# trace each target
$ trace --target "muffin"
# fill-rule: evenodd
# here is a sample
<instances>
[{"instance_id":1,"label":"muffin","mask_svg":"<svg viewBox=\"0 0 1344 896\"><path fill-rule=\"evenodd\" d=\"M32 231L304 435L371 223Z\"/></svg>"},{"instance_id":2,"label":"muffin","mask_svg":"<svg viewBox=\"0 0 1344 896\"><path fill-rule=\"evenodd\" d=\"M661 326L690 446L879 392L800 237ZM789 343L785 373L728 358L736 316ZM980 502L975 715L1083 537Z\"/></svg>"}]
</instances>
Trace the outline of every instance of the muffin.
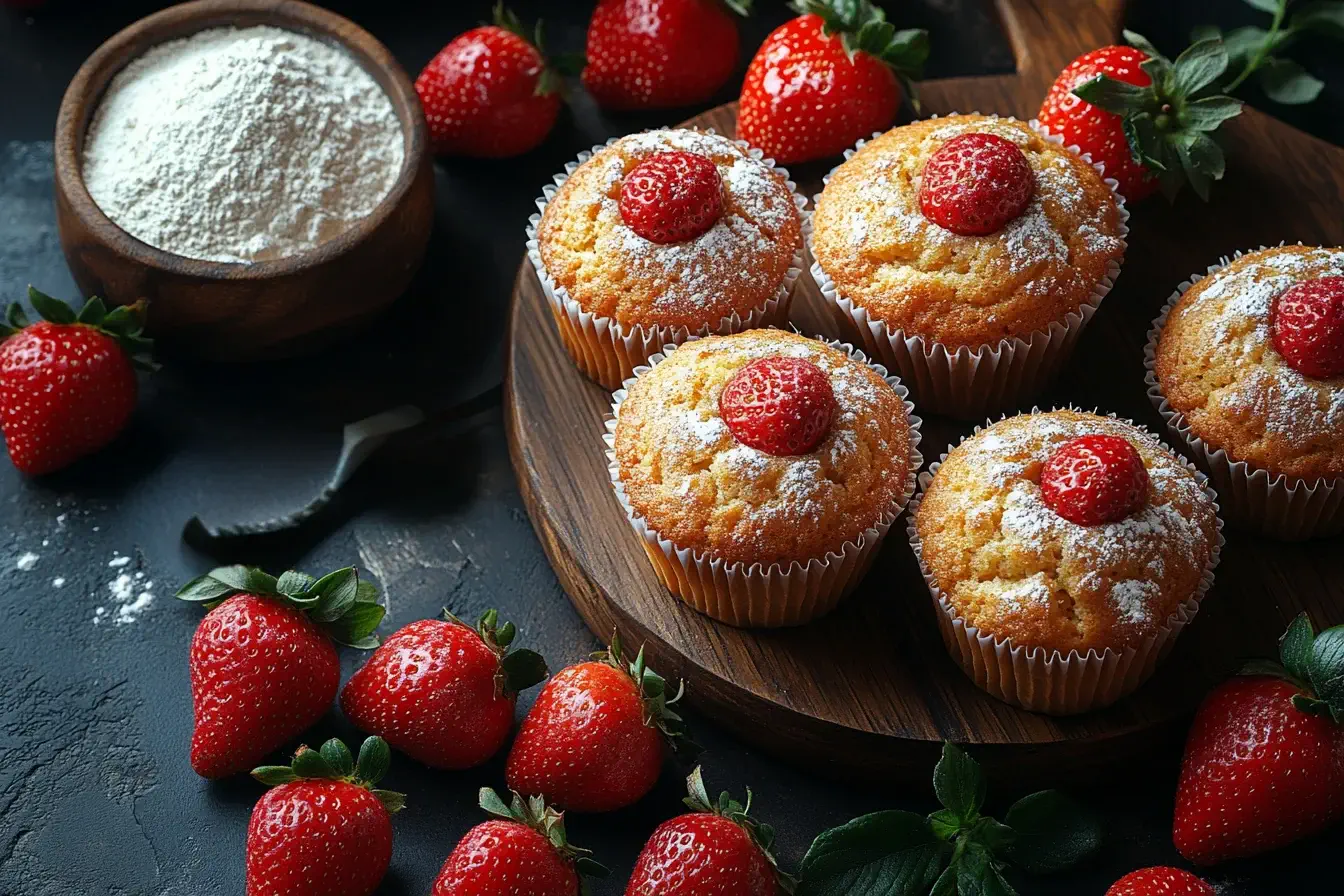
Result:
<instances>
[{"instance_id":1,"label":"muffin","mask_svg":"<svg viewBox=\"0 0 1344 896\"><path fill-rule=\"evenodd\" d=\"M1245 254L1181 285L1153 326L1147 355L1149 394L1173 432L1211 474L1231 522L1282 539L1300 539L1344 532L1344 249L1282 245Z\"/></svg>"},{"instance_id":2,"label":"muffin","mask_svg":"<svg viewBox=\"0 0 1344 896\"><path fill-rule=\"evenodd\" d=\"M978 418L990 409L1017 405L1039 389L1066 360L1083 328L1113 284L1125 251L1128 215L1121 199L1089 159L1019 120L978 115L955 115L903 125L858 146L829 176L816 204L812 227L813 274L845 330L854 333L866 351L908 381L921 407L965 418Z\"/></svg>"},{"instance_id":3,"label":"muffin","mask_svg":"<svg viewBox=\"0 0 1344 896\"><path fill-rule=\"evenodd\" d=\"M1062 410L1009 417L976 432L934 465L912 510L909 534L937 607L937 615L948 649L978 685L1001 700L1035 711L1069 715L1108 705L1141 685L1195 613L1211 582L1221 542L1216 500L1202 476L1142 429L1112 417Z\"/></svg>"},{"instance_id":4,"label":"muffin","mask_svg":"<svg viewBox=\"0 0 1344 896\"><path fill-rule=\"evenodd\" d=\"M582 156L547 187L528 228L528 249L567 349L583 373L613 391L664 344L680 344L694 335L726 334L787 321L792 289L802 269L803 203L786 172L745 145L707 131L657 130L623 137Z\"/></svg>"},{"instance_id":5,"label":"muffin","mask_svg":"<svg viewBox=\"0 0 1344 896\"><path fill-rule=\"evenodd\" d=\"M912 495L920 462L918 425L900 382L847 345L826 343L783 331L757 330L693 341L655 356L617 395L607 436L612 483L662 582L691 606L715 619L739 626L772 627L802 624L831 610L861 579L891 524Z\"/></svg>"}]
</instances>

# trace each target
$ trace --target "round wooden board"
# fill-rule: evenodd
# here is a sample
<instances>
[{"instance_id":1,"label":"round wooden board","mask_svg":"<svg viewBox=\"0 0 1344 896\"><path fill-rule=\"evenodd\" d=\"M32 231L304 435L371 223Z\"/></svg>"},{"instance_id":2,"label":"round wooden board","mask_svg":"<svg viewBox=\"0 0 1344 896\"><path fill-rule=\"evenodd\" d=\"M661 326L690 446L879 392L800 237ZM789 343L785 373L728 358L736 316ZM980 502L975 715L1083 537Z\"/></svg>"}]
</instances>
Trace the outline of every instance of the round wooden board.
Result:
<instances>
[{"instance_id":1,"label":"round wooden board","mask_svg":"<svg viewBox=\"0 0 1344 896\"><path fill-rule=\"evenodd\" d=\"M1289 546L1231 532L1218 580L1200 616L1150 683L1112 709L1057 720L1016 710L985 695L970 683L943 650L927 592L899 523L861 588L834 615L808 626L783 631L744 631L713 622L687 608L660 586L610 489L601 435L611 396L578 373L563 349L531 265L523 260L513 294L506 414L513 464L536 531L568 595L595 633L605 638L617 629L628 642L645 643L655 665L669 677L685 677L693 705L759 747L838 775L923 780L943 739L973 745L986 764L1008 766L1019 781L1110 767L1163 742L1209 687L1249 656L1270 654L1289 619L1305 608L1319 626L1344 621L1344 553L1338 540ZM1158 197L1133 210L1131 244L1124 271L1056 387L1039 401L1042 406L1070 404L1121 414L1162 431L1144 392L1142 350L1151 319L1179 281L1237 249L1286 242L1344 244L1344 152L1250 109L1228 128L1229 174L1208 206L1187 194L1173 208ZM1121 4L1078 0L1039 2L999 0L1000 9L1020 67L1012 76L928 82L921 95L928 113L975 110L1031 117L1054 74L1080 51L1109 42L1118 31ZM805 275L792 320L802 331L836 336L814 285ZM924 455L934 459L971 426L926 415ZM727 105L690 120L690 124L735 134L735 108ZM828 164L793 171L807 196L816 193Z\"/></svg>"}]
</instances>

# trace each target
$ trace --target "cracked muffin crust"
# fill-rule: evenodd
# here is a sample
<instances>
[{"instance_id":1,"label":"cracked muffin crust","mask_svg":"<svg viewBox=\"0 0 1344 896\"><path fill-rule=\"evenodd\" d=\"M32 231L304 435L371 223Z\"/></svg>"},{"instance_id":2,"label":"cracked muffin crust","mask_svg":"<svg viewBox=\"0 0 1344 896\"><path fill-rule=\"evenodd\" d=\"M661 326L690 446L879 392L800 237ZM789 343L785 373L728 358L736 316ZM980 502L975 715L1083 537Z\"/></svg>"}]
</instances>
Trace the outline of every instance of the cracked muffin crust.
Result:
<instances>
[{"instance_id":1,"label":"cracked muffin crust","mask_svg":"<svg viewBox=\"0 0 1344 896\"><path fill-rule=\"evenodd\" d=\"M686 344L634 381L620 407L612 444L620 479L630 505L662 539L727 562L801 564L837 551L887 516L907 491L914 438L910 418L901 396L873 368L824 343L786 331L756 330L730 336L711 337ZM808 359L828 375L837 406L829 432L812 452L794 456L774 456L737 442L719 416L719 393L741 368L758 359L778 356Z\"/></svg>"},{"instance_id":2,"label":"cracked muffin crust","mask_svg":"<svg viewBox=\"0 0 1344 896\"><path fill-rule=\"evenodd\" d=\"M1192 432L1211 448L1224 450L1229 458L1295 480L1344 478L1344 377L1316 380L1293 369L1274 347L1271 318L1275 299L1296 284L1321 277L1344 275L1344 249L1284 246L1248 253L1191 286L1171 310L1156 347L1155 372L1164 398L1185 420Z\"/></svg>"},{"instance_id":3,"label":"cracked muffin crust","mask_svg":"<svg viewBox=\"0 0 1344 896\"><path fill-rule=\"evenodd\" d=\"M812 250L819 264L836 285L837 292L885 323L888 329L953 346L975 347L1049 328L1090 301L1113 263L1121 261L1125 249L1122 205L1096 169L1079 155L1041 136L1025 122L991 116L956 115L900 126L870 141L833 172L817 203L813 224ZM961 236L932 223L920 211L920 184L925 164L949 139L969 133L990 133L1011 141L1021 149L1037 180L1033 197L1022 215L989 236Z\"/></svg>"},{"instance_id":4,"label":"cracked muffin crust","mask_svg":"<svg viewBox=\"0 0 1344 896\"><path fill-rule=\"evenodd\" d=\"M1010 417L982 430L951 451L926 490L915 519L924 565L957 613L980 631L1022 647L1083 653L1134 646L1162 628L1179 606L1199 591L1218 541L1216 509L1197 476L1145 431L1117 419L1067 410ZM1058 516L1043 502L1039 483L1041 468L1059 446L1076 437L1097 434L1122 436L1136 448L1150 477L1146 506L1120 522L1083 527Z\"/></svg>"}]
</instances>

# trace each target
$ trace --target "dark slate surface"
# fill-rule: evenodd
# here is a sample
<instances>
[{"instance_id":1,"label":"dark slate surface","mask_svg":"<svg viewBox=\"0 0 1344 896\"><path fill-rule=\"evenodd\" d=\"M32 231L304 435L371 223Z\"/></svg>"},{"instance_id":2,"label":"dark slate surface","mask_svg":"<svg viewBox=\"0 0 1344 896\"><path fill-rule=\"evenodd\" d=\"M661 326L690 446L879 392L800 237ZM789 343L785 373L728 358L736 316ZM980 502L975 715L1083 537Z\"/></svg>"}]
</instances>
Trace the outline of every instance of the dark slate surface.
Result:
<instances>
[{"instance_id":1,"label":"dark slate surface","mask_svg":"<svg viewBox=\"0 0 1344 896\"><path fill-rule=\"evenodd\" d=\"M246 780L209 785L192 775L185 758L191 720L185 652L199 612L170 601L174 587L220 559L323 570L354 562L386 589L392 627L449 607L466 616L496 605L559 666L597 646L557 587L519 502L497 411L412 444L361 473L327 522L301 538L205 556L182 545L181 525L195 511L252 519L312 493L335 454L343 421L409 399L443 407L498 382L504 299L520 256L522 225L539 184L579 149L610 135L670 121L663 115L605 118L582 100L544 147L523 160L506 163L450 162L439 167L438 220L430 261L408 300L355 347L334 350L320 362L237 370L175 364L149 384L132 431L95 461L40 482L25 482L0 463L0 683L0 895L177 894L199 896L241 893L245 824L260 787ZM157 4L67 0L29 15L0 9L0 294L15 298L29 281L62 296L74 291L56 240L51 200L51 130L62 90L78 64L101 40ZM877 793L831 783L745 749L707 723L698 724L711 787L754 785L761 814L780 828L780 853L793 866L816 831L877 807L933 808L928 789ZM1177 861L1167 833L1178 750L1157 767L1116 769L1116 782L1082 782L1073 789L1104 810L1112 834L1094 864L1066 877L1023 883L1023 893L1096 894L1131 867ZM453 842L476 821L475 790L502 782L499 764L464 774L434 773L399 759L388 784L410 794L410 809L397 818L394 866L380 893L424 893ZM983 3L927 0L901 13L902 20L936 28L935 76L1008 70L1012 61ZM414 72L451 36L486 14L487 1L438 3L431 22L400 3L333 3L381 37ZM1267 893L1274 887L1334 892L1341 838L1337 834L1211 874L1224 894ZM657 792L630 812L571 821L575 841L593 848L617 873L596 892L616 895L647 832L678 809L679 780L670 772ZM1165 48L1176 48L1190 25L1209 16L1208 4L1143 3L1132 19ZM137 572L155 599L133 625L94 624L96 607L108 605L110 581ZM586 3L515 3L526 17L545 7L558 45L581 45ZM1338 91L1297 120L1340 141ZM745 39L753 45L785 12L767 0ZM311 738L354 734L335 712ZM1219 20L1232 24L1247 15L1234 0L1214 4ZM992 788L992 809L1019 795L1010 780ZM123 570L107 565L117 554L132 558ZM17 568L26 553L38 555L31 570ZM345 652L347 675L363 656Z\"/></svg>"}]
</instances>

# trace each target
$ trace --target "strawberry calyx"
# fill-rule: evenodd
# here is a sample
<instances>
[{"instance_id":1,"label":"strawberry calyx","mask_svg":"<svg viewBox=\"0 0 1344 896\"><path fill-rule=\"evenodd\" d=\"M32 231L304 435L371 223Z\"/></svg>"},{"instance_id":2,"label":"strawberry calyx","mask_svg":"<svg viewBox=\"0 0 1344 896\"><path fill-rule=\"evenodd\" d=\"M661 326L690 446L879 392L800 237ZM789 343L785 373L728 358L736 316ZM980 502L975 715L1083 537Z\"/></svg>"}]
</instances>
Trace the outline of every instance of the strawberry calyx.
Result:
<instances>
[{"instance_id":1,"label":"strawberry calyx","mask_svg":"<svg viewBox=\"0 0 1344 896\"><path fill-rule=\"evenodd\" d=\"M539 97L564 92L564 78L580 75L586 61L582 54L558 54L548 58L546 49L544 20L538 19L533 29L529 33L516 13L506 8L502 0L493 7L492 24L516 35L535 49L542 60L543 66L534 91Z\"/></svg>"},{"instance_id":2,"label":"strawberry calyx","mask_svg":"<svg viewBox=\"0 0 1344 896\"><path fill-rule=\"evenodd\" d=\"M1263 675L1284 679L1300 690L1291 698L1294 708L1307 714L1327 717L1337 725L1344 725L1344 625L1332 627L1316 634L1307 613L1303 612L1296 617L1280 639L1280 661L1255 660L1246 664L1240 671L1240 675Z\"/></svg>"},{"instance_id":3,"label":"strawberry calyx","mask_svg":"<svg viewBox=\"0 0 1344 896\"><path fill-rule=\"evenodd\" d=\"M515 695L544 681L550 672L545 660L539 653L525 649L510 649L518 631L512 622L500 623L498 611L494 609L487 609L473 628L444 608L443 617L447 621L473 629L499 660L500 667L495 677L496 695L501 697Z\"/></svg>"},{"instance_id":4,"label":"strawberry calyx","mask_svg":"<svg viewBox=\"0 0 1344 896\"><path fill-rule=\"evenodd\" d=\"M923 67L930 53L929 33L924 29L898 29L886 19L885 11L868 0L796 0L790 5L802 15L817 15L822 21L823 36L839 36L844 50L851 60L860 52L868 54L889 66L901 83L916 110L920 108L914 82L922 77Z\"/></svg>"},{"instance_id":5,"label":"strawberry calyx","mask_svg":"<svg viewBox=\"0 0 1344 896\"><path fill-rule=\"evenodd\" d=\"M252 777L270 787L277 786L302 780L329 780L350 783L370 791L383 805L389 814L394 814L405 807L405 794L375 788L376 783L387 773L391 758L390 748L382 738L373 735L362 743L357 760L339 738L328 739L317 751L302 745L297 750L290 765L258 767L251 772Z\"/></svg>"},{"instance_id":6,"label":"strawberry calyx","mask_svg":"<svg viewBox=\"0 0 1344 896\"><path fill-rule=\"evenodd\" d=\"M67 303L43 293L31 285L27 288L29 301L44 321L59 325L76 325L89 327L115 340L137 369L148 371L158 370L158 366L152 360L153 340L143 335L148 302L142 299L130 305L119 306L109 310L102 298L92 297L77 311ZM27 328L30 322L22 306L14 301L6 310L4 320L0 322L0 342Z\"/></svg>"},{"instance_id":7,"label":"strawberry calyx","mask_svg":"<svg viewBox=\"0 0 1344 896\"><path fill-rule=\"evenodd\" d=\"M571 863L581 878L581 892L586 896L588 889L585 878L605 878L610 871L592 858L592 851L578 847L569 842L565 828L564 813L548 806L542 797L534 796L527 798L516 792L511 792L511 800L507 802L491 788L483 787L479 792L479 807L488 814L523 825L542 835L562 858Z\"/></svg>"},{"instance_id":8,"label":"strawberry calyx","mask_svg":"<svg viewBox=\"0 0 1344 896\"><path fill-rule=\"evenodd\" d=\"M643 706L644 725L661 731L674 753L687 761L692 761L703 749L690 738L685 721L673 707L685 696L685 681L680 682L675 694L670 696L667 681L647 665L643 646L633 662L627 663L623 654L623 647L619 634L614 632L609 649L593 654L593 659L625 672L630 676L638 689Z\"/></svg>"},{"instance_id":9,"label":"strawberry calyx","mask_svg":"<svg viewBox=\"0 0 1344 896\"><path fill-rule=\"evenodd\" d=\"M338 644L359 649L374 649L381 641L374 633L385 613L385 608L377 602L379 591L372 583L360 581L356 570L352 567L340 569L319 578L291 570L276 578L257 568L236 565L217 568L183 586L175 595L179 599L212 609L231 597L246 594L276 599L304 612Z\"/></svg>"},{"instance_id":10,"label":"strawberry calyx","mask_svg":"<svg viewBox=\"0 0 1344 896\"><path fill-rule=\"evenodd\" d=\"M727 791L721 792L717 800L711 799L703 779L702 768L698 765L687 778L688 796L682 800L692 811L719 816L743 828L774 868L781 889L788 893L793 893L797 882L795 878L780 869L773 851L775 832L772 826L759 821L750 815L753 796L751 789L747 787L745 804L739 802Z\"/></svg>"}]
</instances>

